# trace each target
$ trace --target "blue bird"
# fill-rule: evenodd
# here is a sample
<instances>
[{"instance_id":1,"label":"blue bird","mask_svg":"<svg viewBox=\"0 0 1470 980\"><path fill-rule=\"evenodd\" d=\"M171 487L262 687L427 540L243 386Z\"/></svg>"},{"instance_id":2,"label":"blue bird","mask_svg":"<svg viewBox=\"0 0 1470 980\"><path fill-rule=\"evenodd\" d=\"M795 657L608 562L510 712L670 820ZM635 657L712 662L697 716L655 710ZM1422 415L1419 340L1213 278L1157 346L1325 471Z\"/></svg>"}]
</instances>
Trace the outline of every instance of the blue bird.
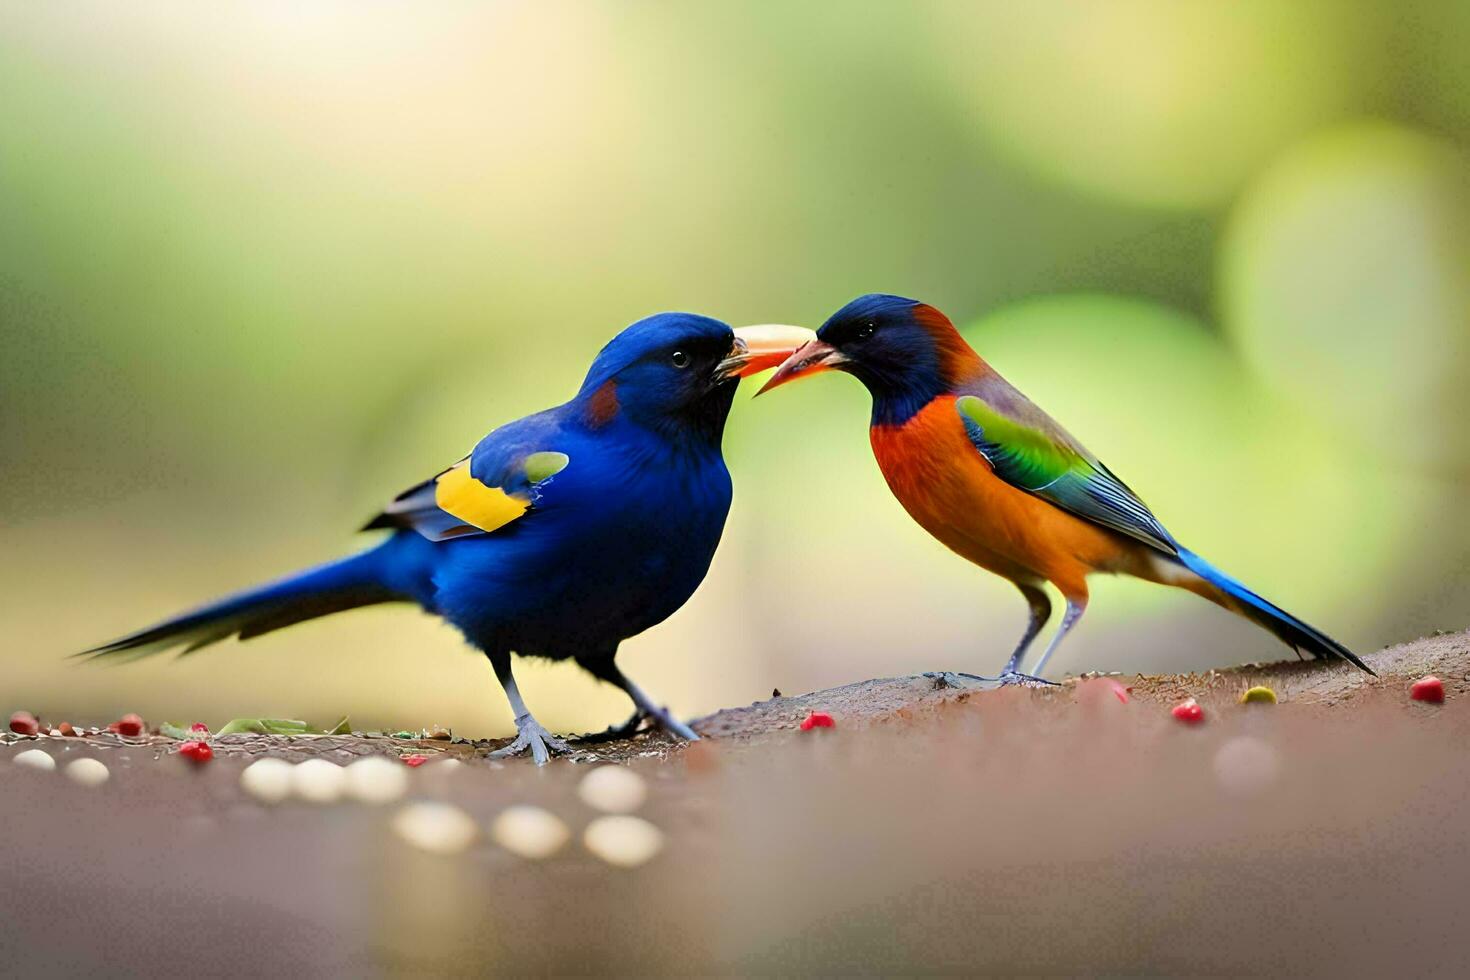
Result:
<instances>
[{"instance_id":1,"label":"blue bird","mask_svg":"<svg viewBox=\"0 0 1470 980\"><path fill-rule=\"evenodd\" d=\"M687 600L705 576L724 528L733 490L720 445L740 377L774 366L815 335L804 328L767 325L734 329L717 320L686 313L662 313L630 325L603 348L571 401L493 430L461 461L397 497L363 529L389 529L392 533L376 547L204 606L80 654L95 657L144 656L178 648L185 654L235 635L244 640L332 613L387 602L412 602L448 621L488 658L515 714L517 738L496 755L531 754L538 765L569 747L539 724L517 691L510 655L568 659L627 693L636 710L625 731L647 718L686 740L698 736L626 677L614 661L620 642L665 620Z\"/></svg>"}]
</instances>

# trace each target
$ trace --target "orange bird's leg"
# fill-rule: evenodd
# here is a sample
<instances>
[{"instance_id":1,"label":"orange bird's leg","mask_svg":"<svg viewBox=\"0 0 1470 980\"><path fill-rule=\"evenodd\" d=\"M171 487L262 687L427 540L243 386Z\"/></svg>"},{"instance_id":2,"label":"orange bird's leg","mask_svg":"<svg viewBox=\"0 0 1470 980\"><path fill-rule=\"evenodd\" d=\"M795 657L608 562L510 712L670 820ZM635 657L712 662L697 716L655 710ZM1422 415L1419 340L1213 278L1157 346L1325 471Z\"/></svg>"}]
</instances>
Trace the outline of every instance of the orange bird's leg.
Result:
<instances>
[{"instance_id":1,"label":"orange bird's leg","mask_svg":"<svg viewBox=\"0 0 1470 980\"><path fill-rule=\"evenodd\" d=\"M1052 640L1031 671L1034 676L1040 676L1048 660L1056 650L1064 638L1081 617L1086 608L1087 598L1085 594L1081 597L1067 597L1066 611L1059 628Z\"/></svg>"},{"instance_id":2,"label":"orange bird's leg","mask_svg":"<svg viewBox=\"0 0 1470 980\"><path fill-rule=\"evenodd\" d=\"M1020 582L1015 583L1029 604L1030 610L1030 618L1024 634L1009 659L1002 673L1002 678L1011 675L1019 675L1021 664L1032 643L1050 618L1052 607L1051 601L1044 589L1036 585ZM1050 647L1043 659L1051 652Z\"/></svg>"}]
</instances>

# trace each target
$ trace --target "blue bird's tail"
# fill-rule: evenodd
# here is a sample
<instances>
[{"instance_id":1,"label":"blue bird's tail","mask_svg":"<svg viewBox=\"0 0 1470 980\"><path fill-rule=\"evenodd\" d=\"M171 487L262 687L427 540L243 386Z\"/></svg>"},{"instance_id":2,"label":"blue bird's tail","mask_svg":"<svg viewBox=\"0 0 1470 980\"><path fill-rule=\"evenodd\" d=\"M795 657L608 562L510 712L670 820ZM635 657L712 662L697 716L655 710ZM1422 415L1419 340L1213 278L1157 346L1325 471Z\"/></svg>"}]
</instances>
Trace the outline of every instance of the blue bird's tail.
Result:
<instances>
[{"instance_id":1,"label":"blue bird's tail","mask_svg":"<svg viewBox=\"0 0 1470 980\"><path fill-rule=\"evenodd\" d=\"M1305 651L1319 658L1340 657L1370 674L1377 674L1349 649L1319 630L1278 607L1211 565L1199 556L1181 547L1178 556L1183 565L1222 593L1229 607L1255 622L1298 651Z\"/></svg>"},{"instance_id":2,"label":"blue bird's tail","mask_svg":"<svg viewBox=\"0 0 1470 980\"><path fill-rule=\"evenodd\" d=\"M379 546L349 557L311 568L264 585L235 594L80 653L78 657L130 660L178 649L182 656L235 635L245 640L304 621L363 606L387 602L414 600L405 570L399 552L413 548L412 535L391 537Z\"/></svg>"}]
</instances>

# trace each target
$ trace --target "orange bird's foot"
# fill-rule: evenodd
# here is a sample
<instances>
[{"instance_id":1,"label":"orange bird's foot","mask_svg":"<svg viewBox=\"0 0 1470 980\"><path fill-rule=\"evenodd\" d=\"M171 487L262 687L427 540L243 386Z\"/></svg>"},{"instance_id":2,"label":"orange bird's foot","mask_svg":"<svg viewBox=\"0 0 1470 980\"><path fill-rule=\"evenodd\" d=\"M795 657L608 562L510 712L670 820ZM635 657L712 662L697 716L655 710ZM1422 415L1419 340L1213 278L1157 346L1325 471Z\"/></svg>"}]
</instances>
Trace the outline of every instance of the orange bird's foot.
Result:
<instances>
[{"instance_id":1,"label":"orange bird's foot","mask_svg":"<svg viewBox=\"0 0 1470 980\"><path fill-rule=\"evenodd\" d=\"M969 689L992 690L1011 685L1042 686L1056 686L1055 682L1038 677L1008 670L997 677L988 677L965 673L945 671L936 671L926 672L923 676L933 682L936 690L953 689Z\"/></svg>"}]
</instances>

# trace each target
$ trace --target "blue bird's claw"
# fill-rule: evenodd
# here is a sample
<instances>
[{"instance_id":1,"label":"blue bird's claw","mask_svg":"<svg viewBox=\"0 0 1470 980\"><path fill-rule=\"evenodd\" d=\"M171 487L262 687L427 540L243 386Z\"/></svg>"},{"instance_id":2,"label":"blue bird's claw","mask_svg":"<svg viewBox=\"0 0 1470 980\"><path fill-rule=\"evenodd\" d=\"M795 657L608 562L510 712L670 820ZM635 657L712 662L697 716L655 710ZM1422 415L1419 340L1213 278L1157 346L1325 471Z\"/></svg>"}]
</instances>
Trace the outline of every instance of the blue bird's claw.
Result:
<instances>
[{"instance_id":1,"label":"blue bird's claw","mask_svg":"<svg viewBox=\"0 0 1470 980\"><path fill-rule=\"evenodd\" d=\"M530 715L524 715L517 719L518 732L516 738L508 745L489 753L488 757L494 759L506 758L522 754L529 751L536 765L540 766L548 763L552 754L563 755L575 754L575 750L565 741L554 736Z\"/></svg>"}]
</instances>

